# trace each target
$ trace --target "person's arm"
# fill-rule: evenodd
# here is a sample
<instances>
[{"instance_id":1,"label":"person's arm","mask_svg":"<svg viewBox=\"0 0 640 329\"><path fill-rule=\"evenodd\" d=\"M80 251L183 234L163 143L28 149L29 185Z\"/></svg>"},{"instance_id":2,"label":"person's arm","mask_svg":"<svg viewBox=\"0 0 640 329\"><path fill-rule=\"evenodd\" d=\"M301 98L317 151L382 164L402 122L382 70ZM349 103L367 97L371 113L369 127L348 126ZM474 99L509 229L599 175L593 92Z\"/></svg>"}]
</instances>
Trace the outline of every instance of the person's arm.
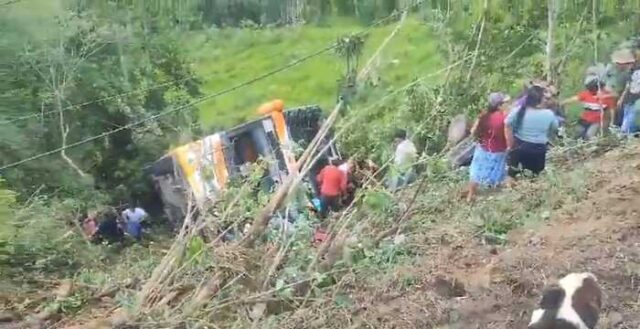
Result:
<instances>
[{"instance_id":1,"label":"person's arm","mask_svg":"<svg viewBox=\"0 0 640 329\"><path fill-rule=\"evenodd\" d=\"M580 101L579 97L577 96L573 96L560 102L560 106L564 106L572 103L576 103Z\"/></svg>"},{"instance_id":2,"label":"person's arm","mask_svg":"<svg viewBox=\"0 0 640 329\"><path fill-rule=\"evenodd\" d=\"M318 184L322 184L324 174L325 170L324 167L317 176L316 179L316 180Z\"/></svg>"},{"instance_id":3,"label":"person's arm","mask_svg":"<svg viewBox=\"0 0 640 329\"><path fill-rule=\"evenodd\" d=\"M340 175L340 187L342 194L346 194L347 192L347 176L345 175Z\"/></svg>"},{"instance_id":4,"label":"person's arm","mask_svg":"<svg viewBox=\"0 0 640 329\"><path fill-rule=\"evenodd\" d=\"M514 138L513 131L511 127L512 126L509 126L505 125L504 131L506 140L507 150L509 150L513 149L515 139Z\"/></svg>"},{"instance_id":5,"label":"person's arm","mask_svg":"<svg viewBox=\"0 0 640 329\"><path fill-rule=\"evenodd\" d=\"M140 222L142 222L146 220L149 216L147 212L144 209L140 208L139 208L142 214L142 216L140 220Z\"/></svg>"},{"instance_id":6,"label":"person's arm","mask_svg":"<svg viewBox=\"0 0 640 329\"><path fill-rule=\"evenodd\" d=\"M476 119L470 131L470 135L475 137L476 131L478 128L479 123L479 119L480 118Z\"/></svg>"},{"instance_id":7,"label":"person's arm","mask_svg":"<svg viewBox=\"0 0 640 329\"><path fill-rule=\"evenodd\" d=\"M506 116L504 124L505 122L504 130L507 147L507 150L511 150L513 148L515 140L513 132L513 125L516 115L517 111L512 111Z\"/></svg>"},{"instance_id":8,"label":"person's arm","mask_svg":"<svg viewBox=\"0 0 640 329\"><path fill-rule=\"evenodd\" d=\"M620 109L622 107L624 98L625 98L627 94L629 89L629 85L627 84L624 89L617 102L617 106L616 111Z\"/></svg>"},{"instance_id":9,"label":"person's arm","mask_svg":"<svg viewBox=\"0 0 640 329\"><path fill-rule=\"evenodd\" d=\"M559 122L558 118L554 115L552 113L550 127L553 133L559 129Z\"/></svg>"}]
</instances>

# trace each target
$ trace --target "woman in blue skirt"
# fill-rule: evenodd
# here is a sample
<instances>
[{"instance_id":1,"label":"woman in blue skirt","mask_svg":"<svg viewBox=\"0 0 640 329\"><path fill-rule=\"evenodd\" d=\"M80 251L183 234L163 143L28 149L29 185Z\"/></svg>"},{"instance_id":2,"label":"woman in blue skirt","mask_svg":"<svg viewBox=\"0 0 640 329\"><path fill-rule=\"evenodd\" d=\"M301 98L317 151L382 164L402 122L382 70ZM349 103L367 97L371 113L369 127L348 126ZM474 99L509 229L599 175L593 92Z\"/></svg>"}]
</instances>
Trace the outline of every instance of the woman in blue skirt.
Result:
<instances>
[{"instance_id":1,"label":"woman in blue skirt","mask_svg":"<svg viewBox=\"0 0 640 329\"><path fill-rule=\"evenodd\" d=\"M489 97L489 108L481 113L472 130L472 132L478 143L475 149L470 169L470 182L468 188L467 200L471 201L476 197L478 186L484 186L495 187L501 184L504 180L506 176L506 156L507 144L505 136L504 122L507 114L506 111L509 97L502 93L492 93Z\"/></svg>"}]
</instances>

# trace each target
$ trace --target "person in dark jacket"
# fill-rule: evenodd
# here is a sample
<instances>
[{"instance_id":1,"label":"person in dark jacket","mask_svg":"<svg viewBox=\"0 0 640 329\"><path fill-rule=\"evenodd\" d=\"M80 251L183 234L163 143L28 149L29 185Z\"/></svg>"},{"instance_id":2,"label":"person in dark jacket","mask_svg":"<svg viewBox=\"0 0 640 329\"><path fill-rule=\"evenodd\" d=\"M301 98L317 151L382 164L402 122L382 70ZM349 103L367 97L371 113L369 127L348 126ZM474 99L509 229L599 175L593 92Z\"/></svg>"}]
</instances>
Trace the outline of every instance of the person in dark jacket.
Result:
<instances>
[{"instance_id":1,"label":"person in dark jacket","mask_svg":"<svg viewBox=\"0 0 640 329\"><path fill-rule=\"evenodd\" d=\"M105 241L110 244L122 241L124 237L124 233L121 227L118 222L118 218L117 214L113 211L107 211L103 216L102 220L98 226L98 228L94 235L97 242Z\"/></svg>"}]
</instances>

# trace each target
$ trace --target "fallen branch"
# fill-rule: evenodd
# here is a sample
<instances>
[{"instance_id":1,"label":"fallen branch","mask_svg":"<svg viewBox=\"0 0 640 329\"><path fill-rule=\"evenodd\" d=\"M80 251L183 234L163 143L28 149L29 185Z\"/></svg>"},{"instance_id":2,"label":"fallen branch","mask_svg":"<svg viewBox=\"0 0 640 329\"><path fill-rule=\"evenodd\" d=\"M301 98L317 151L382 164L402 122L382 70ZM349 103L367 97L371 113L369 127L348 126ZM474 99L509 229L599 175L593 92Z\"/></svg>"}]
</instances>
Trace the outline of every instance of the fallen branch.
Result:
<instances>
[{"instance_id":1,"label":"fallen branch","mask_svg":"<svg viewBox=\"0 0 640 329\"><path fill-rule=\"evenodd\" d=\"M363 69L361 70L356 79L359 85L366 79L370 72L374 62L380 55L382 51L387 45L395 36L400 29L403 25L407 16L407 11L404 11L399 22L393 31L392 31L378 48L368 61Z\"/></svg>"},{"instance_id":2,"label":"fallen branch","mask_svg":"<svg viewBox=\"0 0 640 329\"><path fill-rule=\"evenodd\" d=\"M484 0L483 10L483 14L480 29L478 34L478 38L474 52L474 54L471 65L467 77L467 84L470 82L472 74L475 68L476 63L483 34L486 21L486 17L488 8L488 0Z\"/></svg>"},{"instance_id":3,"label":"fallen branch","mask_svg":"<svg viewBox=\"0 0 640 329\"><path fill-rule=\"evenodd\" d=\"M398 233L401 226L407 219L411 217L413 207L415 206L417 197L422 193L425 186L426 188L427 175L424 175L421 180L414 193L411 199L408 203L408 206L399 219L395 222L391 228L383 232L376 237L373 243L376 247L385 239Z\"/></svg>"}]
</instances>

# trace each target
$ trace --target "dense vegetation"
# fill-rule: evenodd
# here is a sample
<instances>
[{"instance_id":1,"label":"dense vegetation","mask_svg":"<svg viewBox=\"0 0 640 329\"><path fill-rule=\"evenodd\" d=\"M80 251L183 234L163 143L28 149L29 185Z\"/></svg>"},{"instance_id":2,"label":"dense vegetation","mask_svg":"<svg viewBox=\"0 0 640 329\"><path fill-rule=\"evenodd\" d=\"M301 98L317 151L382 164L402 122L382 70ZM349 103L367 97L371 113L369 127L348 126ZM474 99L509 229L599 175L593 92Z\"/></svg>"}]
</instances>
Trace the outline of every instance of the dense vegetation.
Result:
<instances>
[{"instance_id":1,"label":"dense vegetation","mask_svg":"<svg viewBox=\"0 0 640 329\"><path fill-rule=\"evenodd\" d=\"M451 199L463 176L449 172L439 156L445 142L443 131L453 115L460 113L474 115L483 107L487 92L500 89L517 94L524 79L549 75L567 96L580 88L585 67L597 61L606 61L614 46L637 32L636 3L607 0L550 0L546 3L530 0L481 0L461 1L317 0L49 1L25 0L0 7L0 167L47 152L51 154L0 171L0 288L17 287L15 281L39 287L52 278L73 278L85 287L63 303L65 314L81 312L94 287L108 287L134 277L146 281L146 286L119 292L115 302L141 320L198 323L212 322L250 326L244 309L229 300L263 294L280 301L276 310L262 311L253 324L265 328L292 321L314 307L327 307L325 296L333 296L331 310L337 314L353 305L342 280L363 280L369 285L400 264L411 264L417 251L384 239L398 232L420 232L440 224L439 215L469 225L501 240L509 230L531 220L531 210L548 211L558 205L561 194L579 197L580 173L561 177L552 172L528 202L516 203L517 194L498 197L499 206L472 212ZM358 206L335 231L354 233L335 237L343 245L317 249L308 246L313 218L302 219L291 239L272 233L252 244L213 248L195 235L181 235L162 262L169 239L159 234L154 239L161 247L135 247L121 254L109 247L89 246L78 233L73 221L83 210L101 205L114 205L134 197L152 203L151 184L142 172L145 165L161 156L167 149L215 129L228 127L255 116L254 108L270 98L283 98L288 106L318 104L330 111L347 84L398 25L399 29L368 68L368 74L357 81L349 106L335 126L342 151L382 163L389 159L391 131L405 126L423 152L429 193L416 189L412 207L407 204L408 195L392 195L374 183L361 191ZM362 32L363 48L355 64L332 50L240 90L209 100L204 98L331 45L336 39ZM220 278L220 295L211 298L214 311L205 316L184 305L162 305L152 297L163 294L186 294L208 277ZM257 217L269 196L254 201L226 200L217 206L224 216L204 219L211 226ZM549 4L556 4L555 28L548 37ZM160 276L162 268L182 264L171 279ZM223 280L235 276L248 280L225 286ZM345 244L350 245L349 256L335 256ZM400 12L405 8L411 8L405 20ZM232 196L248 193L242 187Z\"/></svg>"}]
</instances>

